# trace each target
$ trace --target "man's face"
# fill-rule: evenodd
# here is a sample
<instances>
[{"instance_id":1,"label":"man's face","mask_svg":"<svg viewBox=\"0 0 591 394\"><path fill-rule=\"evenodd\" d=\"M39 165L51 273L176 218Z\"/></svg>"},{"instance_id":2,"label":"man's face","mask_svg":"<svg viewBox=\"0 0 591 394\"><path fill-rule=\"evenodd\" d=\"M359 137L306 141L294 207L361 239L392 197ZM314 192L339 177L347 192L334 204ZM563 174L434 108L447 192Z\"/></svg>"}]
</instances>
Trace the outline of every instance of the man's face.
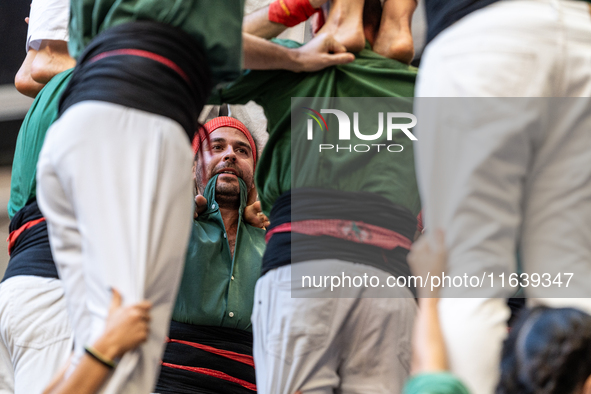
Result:
<instances>
[{"instance_id":1,"label":"man's face","mask_svg":"<svg viewBox=\"0 0 591 394\"><path fill-rule=\"evenodd\" d=\"M203 160L200 158L196 170L196 182L202 194L208 181L215 175L220 174L216 183L216 199L225 198L238 199L240 191L238 178L241 178L247 186L247 192L250 192L254 185L253 168L254 164L253 157L253 153L247 138L242 132L231 127L220 127L209 135L211 146L210 148L206 140L204 141ZM207 179L202 179L204 172Z\"/></svg>"}]
</instances>

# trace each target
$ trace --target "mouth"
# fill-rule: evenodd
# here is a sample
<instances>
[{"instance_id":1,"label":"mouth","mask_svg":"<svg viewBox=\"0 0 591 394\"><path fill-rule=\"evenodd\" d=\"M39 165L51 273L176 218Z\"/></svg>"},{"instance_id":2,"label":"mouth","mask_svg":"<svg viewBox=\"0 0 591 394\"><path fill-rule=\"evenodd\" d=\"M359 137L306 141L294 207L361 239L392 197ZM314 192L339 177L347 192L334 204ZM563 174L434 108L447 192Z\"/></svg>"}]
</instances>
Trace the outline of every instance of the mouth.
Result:
<instances>
[{"instance_id":1,"label":"mouth","mask_svg":"<svg viewBox=\"0 0 591 394\"><path fill-rule=\"evenodd\" d=\"M237 177L238 175L237 171L231 168L225 168L215 173L218 175L232 175Z\"/></svg>"}]
</instances>

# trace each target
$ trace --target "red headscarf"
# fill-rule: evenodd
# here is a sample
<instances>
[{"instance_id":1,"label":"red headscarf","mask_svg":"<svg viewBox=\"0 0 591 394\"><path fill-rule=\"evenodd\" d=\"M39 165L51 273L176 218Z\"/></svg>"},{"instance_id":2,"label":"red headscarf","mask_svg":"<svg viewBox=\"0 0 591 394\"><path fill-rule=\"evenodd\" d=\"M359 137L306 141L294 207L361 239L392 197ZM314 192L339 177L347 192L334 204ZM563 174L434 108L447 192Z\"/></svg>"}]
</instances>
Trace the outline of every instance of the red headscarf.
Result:
<instances>
[{"instance_id":1,"label":"red headscarf","mask_svg":"<svg viewBox=\"0 0 591 394\"><path fill-rule=\"evenodd\" d=\"M204 124L195 135L192 144L195 155L199 152L204 140L209 139L209 134L221 127L232 127L242 132L246 137L250 145L253 155L254 166L256 169L257 156L257 152L255 144L250 132L244 124L238 120L234 118L226 116L220 116L209 121Z\"/></svg>"}]
</instances>

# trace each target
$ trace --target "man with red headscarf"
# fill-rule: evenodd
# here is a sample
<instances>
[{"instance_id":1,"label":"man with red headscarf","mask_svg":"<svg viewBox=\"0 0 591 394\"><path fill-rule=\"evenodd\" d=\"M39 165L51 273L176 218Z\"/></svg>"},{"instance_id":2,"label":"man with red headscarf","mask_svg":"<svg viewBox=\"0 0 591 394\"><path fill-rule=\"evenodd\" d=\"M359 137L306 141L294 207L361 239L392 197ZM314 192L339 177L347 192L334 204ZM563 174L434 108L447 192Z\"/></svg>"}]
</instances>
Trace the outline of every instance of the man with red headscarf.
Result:
<instances>
[{"instance_id":1,"label":"man with red headscarf","mask_svg":"<svg viewBox=\"0 0 591 394\"><path fill-rule=\"evenodd\" d=\"M264 231L246 223L244 209L255 202L254 171L258 157L255 143L247 127L236 119L222 115L207 122L195 137L193 147L196 157L194 171L196 188L208 200L194 221L182 279L172 318L168 342L163 358L162 369L156 389L157 393L251 393L256 390L254 366L252 354L252 333L250 318L253 305L255 283L260 276L262 256L265 248Z\"/></svg>"}]
</instances>

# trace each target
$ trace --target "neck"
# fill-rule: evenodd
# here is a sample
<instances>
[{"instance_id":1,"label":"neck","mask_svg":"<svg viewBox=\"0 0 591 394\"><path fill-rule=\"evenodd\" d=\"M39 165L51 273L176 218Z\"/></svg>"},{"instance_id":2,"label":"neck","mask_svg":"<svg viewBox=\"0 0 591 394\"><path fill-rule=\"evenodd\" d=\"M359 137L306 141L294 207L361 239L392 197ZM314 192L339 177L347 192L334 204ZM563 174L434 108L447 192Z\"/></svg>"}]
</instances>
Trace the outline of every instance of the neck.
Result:
<instances>
[{"instance_id":1,"label":"neck","mask_svg":"<svg viewBox=\"0 0 591 394\"><path fill-rule=\"evenodd\" d=\"M239 210L235 208L225 208L220 206L219 208L226 231L229 237L232 233L235 236L238 226Z\"/></svg>"},{"instance_id":2,"label":"neck","mask_svg":"<svg viewBox=\"0 0 591 394\"><path fill-rule=\"evenodd\" d=\"M229 246L232 257L234 256L235 250L237 232L238 228L239 214L239 210L233 207L231 208L227 208L220 206L219 210L222 217L227 237L227 241Z\"/></svg>"}]
</instances>

